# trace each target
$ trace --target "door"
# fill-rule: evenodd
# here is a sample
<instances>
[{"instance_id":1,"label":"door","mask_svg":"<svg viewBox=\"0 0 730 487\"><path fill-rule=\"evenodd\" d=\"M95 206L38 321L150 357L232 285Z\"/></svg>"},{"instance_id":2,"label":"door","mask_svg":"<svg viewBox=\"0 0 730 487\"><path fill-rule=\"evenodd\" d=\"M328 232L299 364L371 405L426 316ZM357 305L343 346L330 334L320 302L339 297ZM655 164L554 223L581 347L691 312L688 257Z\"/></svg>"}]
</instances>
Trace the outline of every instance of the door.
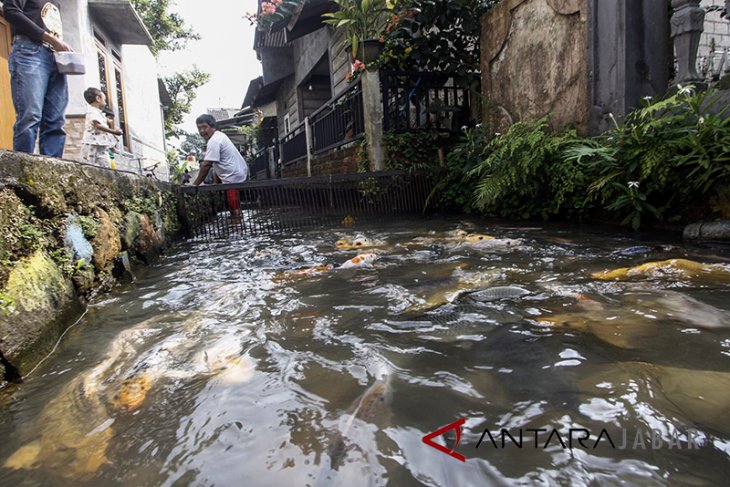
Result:
<instances>
[{"instance_id":1,"label":"door","mask_svg":"<svg viewBox=\"0 0 730 487\"><path fill-rule=\"evenodd\" d=\"M12 102L10 87L10 76L8 68L8 59L10 51L11 39L11 34L10 27L8 23L0 13L0 149L12 150L12 128L15 121L15 114Z\"/></svg>"}]
</instances>

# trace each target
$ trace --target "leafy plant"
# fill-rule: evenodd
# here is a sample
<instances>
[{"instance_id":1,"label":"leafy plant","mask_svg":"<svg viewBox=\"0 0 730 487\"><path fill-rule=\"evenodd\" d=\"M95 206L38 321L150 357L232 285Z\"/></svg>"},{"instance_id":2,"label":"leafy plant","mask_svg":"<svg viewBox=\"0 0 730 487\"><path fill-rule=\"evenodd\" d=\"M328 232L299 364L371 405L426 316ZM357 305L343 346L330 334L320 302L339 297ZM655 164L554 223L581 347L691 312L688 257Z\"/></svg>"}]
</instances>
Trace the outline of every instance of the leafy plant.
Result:
<instances>
[{"instance_id":1,"label":"leafy plant","mask_svg":"<svg viewBox=\"0 0 730 487\"><path fill-rule=\"evenodd\" d=\"M561 156L565 146L576 140L576 134L572 130L560 135L550 134L548 126L548 117L539 120L515 123L505 135L499 135L492 139L484 150L485 158L466 174L477 179L474 207L489 214L505 217L514 217L526 219L539 217L545 219L551 216L579 210L581 206L574 198L577 189L585 186L584 173L573 164L567 163Z\"/></svg>"},{"instance_id":2,"label":"leafy plant","mask_svg":"<svg viewBox=\"0 0 730 487\"><path fill-rule=\"evenodd\" d=\"M729 107L717 107L719 98L707 92L696 93L692 87L680 87L674 95L662 100L647 100L644 106L628 114L624 124L597 137L578 142L563 152L567 160L584 166L591 182L588 188L588 199L596 201L634 228L638 228L647 221L645 217L649 216L656 220L678 220L708 199L708 195L717 186L730 181L730 119L727 118Z\"/></svg>"},{"instance_id":3,"label":"leafy plant","mask_svg":"<svg viewBox=\"0 0 730 487\"><path fill-rule=\"evenodd\" d=\"M421 131L400 133L394 132L386 132L383 136L383 141L385 156L385 169L415 169L431 167L438 165L438 160L436 156L437 148L435 141L428 132Z\"/></svg>"},{"instance_id":4,"label":"leafy plant","mask_svg":"<svg viewBox=\"0 0 730 487\"><path fill-rule=\"evenodd\" d=\"M497 4L500 0L401 0L392 14L386 27L385 49L380 61L383 68L410 71L416 70L446 73L471 82L473 73L479 71L480 53L479 47L481 26L480 21L481 15Z\"/></svg>"},{"instance_id":5,"label":"leafy plant","mask_svg":"<svg viewBox=\"0 0 730 487\"><path fill-rule=\"evenodd\" d=\"M253 24L257 24L260 29L269 29L276 23L290 16L305 0L270 0L261 2L257 13L250 13L246 14L246 18Z\"/></svg>"},{"instance_id":6,"label":"leafy plant","mask_svg":"<svg viewBox=\"0 0 730 487\"><path fill-rule=\"evenodd\" d=\"M323 14L324 22L338 28L344 27L347 33L347 37L351 45L353 59L357 54L360 41L380 38L384 32L387 19L386 14L395 8L399 0L332 0L338 7L336 11Z\"/></svg>"},{"instance_id":7,"label":"leafy plant","mask_svg":"<svg viewBox=\"0 0 730 487\"><path fill-rule=\"evenodd\" d=\"M478 125L474 128L463 127L464 137L454 145L452 149L447 155L445 161L445 169L441 175L426 202L426 207L437 208L445 210L459 210L468 213L473 211L473 199L476 188L476 178L467 176L478 163L486 158L488 151L489 130L487 126Z\"/></svg>"}]
</instances>

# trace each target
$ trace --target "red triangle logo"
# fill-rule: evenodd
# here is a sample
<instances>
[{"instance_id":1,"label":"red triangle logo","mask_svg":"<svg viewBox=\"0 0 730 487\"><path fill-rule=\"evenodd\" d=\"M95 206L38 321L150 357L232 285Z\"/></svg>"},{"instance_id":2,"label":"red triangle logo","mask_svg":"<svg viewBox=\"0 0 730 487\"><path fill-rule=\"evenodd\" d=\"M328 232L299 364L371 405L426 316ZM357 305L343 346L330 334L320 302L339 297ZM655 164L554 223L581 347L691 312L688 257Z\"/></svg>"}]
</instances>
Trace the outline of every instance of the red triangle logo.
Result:
<instances>
[{"instance_id":1,"label":"red triangle logo","mask_svg":"<svg viewBox=\"0 0 730 487\"><path fill-rule=\"evenodd\" d=\"M423 437L422 440L425 444L434 448L462 462L466 462L466 457L454 451L459 444L461 436L461 428L465 423L466 419L463 418L455 422L445 426ZM435 438L454 428L456 435L456 441L454 445L454 449L450 450L443 446L432 441Z\"/></svg>"}]
</instances>

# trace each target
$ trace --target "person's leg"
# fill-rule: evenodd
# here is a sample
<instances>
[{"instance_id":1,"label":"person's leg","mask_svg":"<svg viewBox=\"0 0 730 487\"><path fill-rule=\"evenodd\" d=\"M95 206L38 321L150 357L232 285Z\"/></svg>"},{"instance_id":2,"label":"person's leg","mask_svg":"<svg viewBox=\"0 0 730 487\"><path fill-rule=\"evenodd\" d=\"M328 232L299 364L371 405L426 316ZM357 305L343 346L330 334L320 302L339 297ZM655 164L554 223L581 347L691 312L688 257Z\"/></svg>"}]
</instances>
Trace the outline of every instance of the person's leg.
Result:
<instances>
[{"instance_id":1,"label":"person's leg","mask_svg":"<svg viewBox=\"0 0 730 487\"><path fill-rule=\"evenodd\" d=\"M9 69L11 76L11 93L16 115L16 121L14 125L13 146L14 151L34 153L37 135L42 115L43 105L49 74L43 59L43 47L31 41L25 40L18 40L13 45L9 59Z\"/></svg>"},{"instance_id":2,"label":"person's leg","mask_svg":"<svg viewBox=\"0 0 730 487\"><path fill-rule=\"evenodd\" d=\"M232 217L236 219L240 218L240 202L239 191L231 189L226 191L226 196L228 207Z\"/></svg>"},{"instance_id":3,"label":"person's leg","mask_svg":"<svg viewBox=\"0 0 730 487\"><path fill-rule=\"evenodd\" d=\"M58 73L52 54L50 60L53 64L49 66L50 74L44 102L39 139L39 149L41 154L59 158L63 156L66 134L64 130L65 118L65 113L68 101L68 95L66 75Z\"/></svg>"}]
</instances>

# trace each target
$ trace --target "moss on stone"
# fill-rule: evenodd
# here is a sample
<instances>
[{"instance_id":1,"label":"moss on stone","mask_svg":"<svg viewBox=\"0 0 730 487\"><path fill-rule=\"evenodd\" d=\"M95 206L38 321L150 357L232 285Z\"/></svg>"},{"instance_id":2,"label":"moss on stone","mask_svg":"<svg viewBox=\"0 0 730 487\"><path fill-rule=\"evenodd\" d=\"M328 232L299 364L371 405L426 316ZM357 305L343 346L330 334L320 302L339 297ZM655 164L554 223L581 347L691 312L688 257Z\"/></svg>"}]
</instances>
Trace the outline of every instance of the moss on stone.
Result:
<instances>
[{"instance_id":1,"label":"moss on stone","mask_svg":"<svg viewBox=\"0 0 730 487\"><path fill-rule=\"evenodd\" d=\"M48 230L44 227L43 222L36 218L31 209L24 205L14 192L6 188L0 191L0 287L6 282L9 273L16 261L31 254L35 251L49 246L50 238Z\"/></svg>"},{"instance_id":2,"label":"moss on stone","mask_svg":"<svg viewBox=\"0 0 730 487\"><path fill-rule=\"evenodd\" d=\"M72 291L68 282L61 271L52 259L42 251L38 251L30 257L18 262L9 275L6 287L3 291L14 303L15 313L22 311L31 312L42 310L52 310L57 309Z\"/></svg>"},{"instance_id":3,"label":"moss on stone","mask_svg":"<svg viewBox=\"0 0 730 487\"><path fill-rule=\"evenodd\" d=\"M78 218L85 237L90 240L94 238L96 235L99 223L93 216L79 216Z\"/></svg>"}]
</instances>

